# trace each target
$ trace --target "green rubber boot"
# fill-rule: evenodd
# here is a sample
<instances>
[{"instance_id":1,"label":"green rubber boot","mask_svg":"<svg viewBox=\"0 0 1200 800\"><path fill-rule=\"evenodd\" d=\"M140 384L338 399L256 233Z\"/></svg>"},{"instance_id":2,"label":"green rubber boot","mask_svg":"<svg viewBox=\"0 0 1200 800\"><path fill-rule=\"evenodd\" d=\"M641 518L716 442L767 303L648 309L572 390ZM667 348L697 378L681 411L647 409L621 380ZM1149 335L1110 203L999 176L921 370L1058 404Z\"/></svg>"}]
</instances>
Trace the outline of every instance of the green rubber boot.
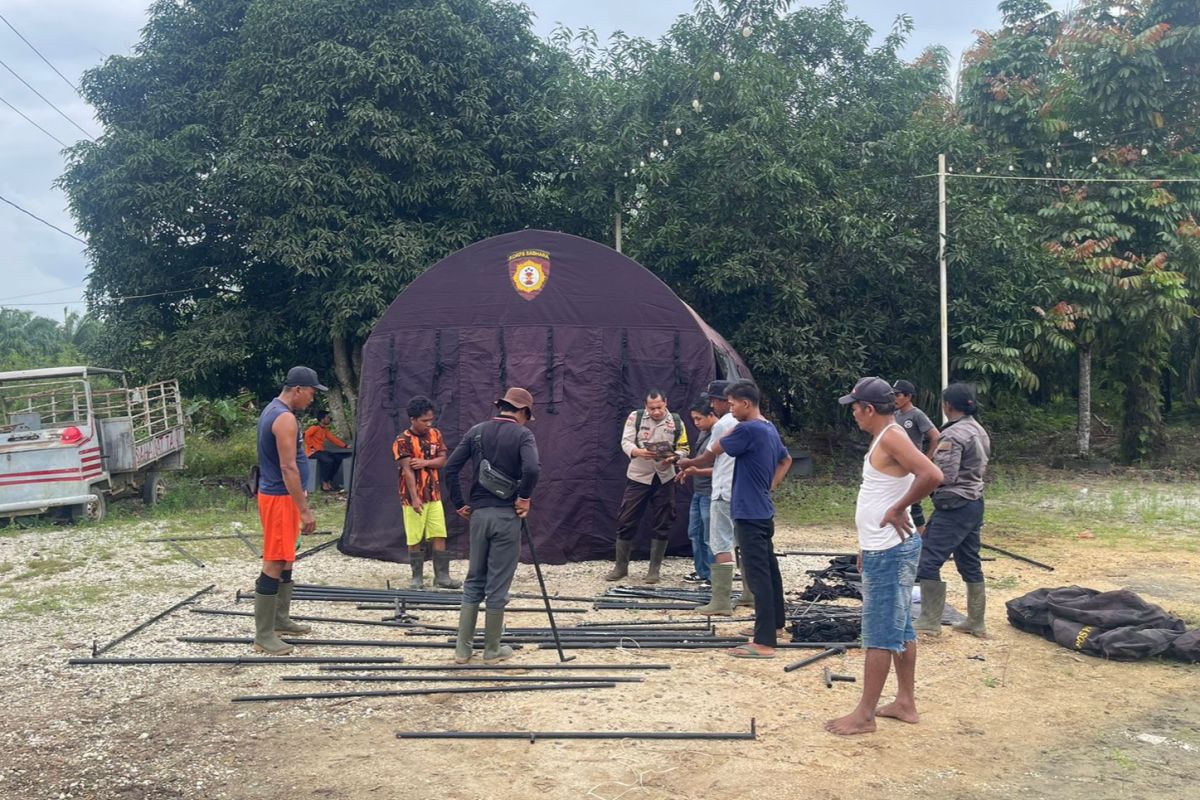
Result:
<instances>
[{"instance_id":1,"label":"green rubber boot","mask_svg":"<svg viewBox=\"0 0 1200 800\"><path fill-rule=\"evenodd\" d=\"M434 576L434 585L441 588L450 589L461 589L462 583L451 578L450 573L450 554L444 551L435 550L433 554Z\"/></svg>"},{"instance_id":2,"label":"green rubber boot","mask_svg":"<svg viewBox=\"0 0 1200 800\"><path fill-rule=\"evenodd\" d=\"M966 583L968 612L966 620L952 625L953 630L970 634L980 638L988 638L985 623L986 598L985 583L980 582L976 583Z\"/></svg>"},{"instance_id":3,"label":"green rubber boot","mask_svg":"<svg viewBox=\"0 0 1200 800\"><path fill-rule=\"evenodd\" d=\"M280 582L278 591L274 627L275 633L292 634L306 634L311 632L311 626L298 623L290 619L290 607L295 582Z\"/></svg>"},{"instance_id":4,"label":"green rubber boot","mask_svg":"<svg viewBox=\"0 0 1200 800\"><path fill-rule=\"evenodd\" d=\"M709 603L696 608L693 612L706 615L733 616L733 606L731 600L731 590L734 567L733 563L713 563L711 567L711 598Z\"/></svg>"},{"instance_id":5,"label":"green rubber boot","mask_svg":"<svg viewBox=\"0 0 1200 800\"><path fill-rule=\"evenodd\" d=\"M504 628L504 610L487 609L485 613L485 646L482 660L486 664L493 664L509 659L515 654L510 646L500 644Z\"/></svg>"},{"instance_id":6,"label":"green rubber boot","mask_svg":"<svg viewBox=\"0 0 1200 800\"><path fill-rule=\"evenodd\" d=\"M617 539L615 547L615 560L613 568L605 577L605 581L616 581L626 577L628 574L628 569L632 546L632 540L627 540Z\"/></svg>"},{"instance_id":7,"label":"green rubber boot","mask_svg":"<svg viewBox=\"0 0 1200 800\"><path fill-rule=\"evenodd\" d=\"M946 590L946 583L942 581L920 580L921 612L918 618L914 622L914 628L918 633L933 636L940 636L942 626L941 622L944 611Z\"/></svg>"},{"instance_id":8,"label":"green rubber boot","mask_svg":"<svg viewBox=\"0 0 1200 800\"><path fill-rule=\"evenodd\" d=\"M479 607L478 603L469 604L463 603L460 609L459 623L454 660L456 664L466 664L471 660L473 653L473 644L475 636Z\"/></svg>"},{"instance_id":9,"label":"green rubber boot","mask_svg":"<svg viewBox=\"0 0 1200 800\"><path fill-rule=\"evenodd\" d=\"M275 632L274 626L276 617L278 596L261 594L256 592L254 612L256 633L254 639L254 650L274 656L282 656L290 654L293 650L293 646L282 641Z\"/></svg>"},{"instance_id":10,"label":"green rubber boot","mask_svg":"<svg viewBox=\"0 0 1200 800\"><path fill-rule=\"evenodd\" d=\"M755 597L745 577L743 569L743 576L741 581L742 591L738 599L734 605L735 608L741 607L745 607L753 609L755 606ZM736 560L739 567L742 566L739 553Z\"/></svg>"},{"instance_id":11,"label":"green rubber boot","mask_svg":"<svg viewBox=\"0 0 1200 800\"><path fill-rule=\"evenodd\" d=\"M648 584L657 584L660 580L660 571L667 547L668 543L667 539L653 539L651 543L650 556L650 560L647 573L643 581Z\"/></svg>"},{"instance_id":12,"label":"green rubber boot","mask_svg":"<svg viewBox=\"0 0 1200 800\"><path fill-rule=\"evenodd\" d=\"M424 563L424 553L409 551L409 561L412 573L410 584L410 589L424 589L424 575L423 571Z\"/></svg>"}]
</instances>

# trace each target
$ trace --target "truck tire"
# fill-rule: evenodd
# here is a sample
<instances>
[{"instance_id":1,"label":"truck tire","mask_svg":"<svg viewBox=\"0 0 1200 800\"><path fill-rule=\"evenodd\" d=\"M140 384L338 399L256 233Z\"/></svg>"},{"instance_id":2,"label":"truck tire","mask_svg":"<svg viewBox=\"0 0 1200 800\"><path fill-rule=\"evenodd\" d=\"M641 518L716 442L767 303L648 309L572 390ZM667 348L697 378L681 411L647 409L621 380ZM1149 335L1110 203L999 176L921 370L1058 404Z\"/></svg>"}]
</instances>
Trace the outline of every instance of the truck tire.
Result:
<instances>
[{"instance_id":1,"label":"truck tire","mask_svg":"<svg viewBox=\"0 0 1200 800\"><path fill-rule=\"evenodd\" d=\"M149 506L157 505L166 495L167 488L158 472L154 472L147 475L145 480L141 488L141 495L144 505Z\"/></svg>"},{"instance_id":2,"label":"truck tire","mask_svg":"<svg viewBox=\"0 0 1200 800\"><path fill-rule=\"evenodd\" d=\"M71 520L76 523L85 522L100 523L106 518L106 499L104 494L99 488L93 488L91 492L92 500L87 503L71 507Z\"/></svg>"}]
</instances>

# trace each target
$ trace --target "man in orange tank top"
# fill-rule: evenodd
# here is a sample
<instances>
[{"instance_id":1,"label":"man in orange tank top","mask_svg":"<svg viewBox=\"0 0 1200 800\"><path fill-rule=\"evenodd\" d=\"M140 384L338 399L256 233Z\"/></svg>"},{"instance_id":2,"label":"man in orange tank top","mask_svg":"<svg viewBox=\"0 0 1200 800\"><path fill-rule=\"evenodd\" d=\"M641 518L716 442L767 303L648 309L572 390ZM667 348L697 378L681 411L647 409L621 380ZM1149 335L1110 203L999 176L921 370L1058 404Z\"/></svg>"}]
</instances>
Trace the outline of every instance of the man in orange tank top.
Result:
<instances>
[{"instance_id":1,"label":"man in orange tank top","mask_svg":"<svg viewBox=\"0 0 1200 800\"><path fill-rule=\"evenodd\" d=\"M942 472L920 451L894 419L895 397L890 384L878 377L861 378L852 391L838 400L843 405L851 405L855 423L874 438L863 464L863 478L855 514L859 537L859 562L863 595L862 640L866 650L862 698L855 710L846 716L826 722L825 728L833 734L846 735L875 732L877 715L912 723L918 722L914 691L917 650L911 615L912 591L922 546L909 513L909 507L940 484ZM895 701L877 708L887 676L894 661L898 687Z\"/></svg>"}]
</instances>

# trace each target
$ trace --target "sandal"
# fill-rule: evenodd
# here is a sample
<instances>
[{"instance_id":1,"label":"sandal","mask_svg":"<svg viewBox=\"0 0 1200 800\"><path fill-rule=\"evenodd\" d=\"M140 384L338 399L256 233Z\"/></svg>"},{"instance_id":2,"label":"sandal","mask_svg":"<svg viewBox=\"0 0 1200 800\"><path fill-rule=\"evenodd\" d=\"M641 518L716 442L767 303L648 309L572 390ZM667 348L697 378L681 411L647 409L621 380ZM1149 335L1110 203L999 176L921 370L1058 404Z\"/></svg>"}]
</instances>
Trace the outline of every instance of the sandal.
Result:
<instances>
[{"instance_id":1,"label":"sandal","mask_svg":"<svg viewBox=\"0 0 1200 800\"><path fill-rule=\"evenodd\" d=\"M759 659L770 659L775 657L775 653L763 653L754 648L750 642L745 644L738 645L726 651L727 654L736 658Z\"/></svg>"}]
</instances>

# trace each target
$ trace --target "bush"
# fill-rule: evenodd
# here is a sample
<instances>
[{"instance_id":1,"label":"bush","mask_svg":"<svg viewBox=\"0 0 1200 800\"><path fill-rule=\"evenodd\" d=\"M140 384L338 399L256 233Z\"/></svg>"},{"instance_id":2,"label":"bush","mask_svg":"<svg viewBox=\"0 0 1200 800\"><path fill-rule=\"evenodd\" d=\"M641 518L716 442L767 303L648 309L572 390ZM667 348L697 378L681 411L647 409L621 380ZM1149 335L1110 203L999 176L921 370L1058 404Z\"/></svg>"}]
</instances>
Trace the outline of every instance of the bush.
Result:
<instances>
[{"instance_id":1,"label":"bush","mask_svg":"<svg viewBox=\"0 0 1200 800\"><path fill-rule=\"evenodd\" d=\"M185 453L186 473L191 478L215 476L228 476L245 477L257 460L256 428L251 425L241 427L225 437L200 434L193 434L187 441Z\"/></svg>"}]
</instances>

